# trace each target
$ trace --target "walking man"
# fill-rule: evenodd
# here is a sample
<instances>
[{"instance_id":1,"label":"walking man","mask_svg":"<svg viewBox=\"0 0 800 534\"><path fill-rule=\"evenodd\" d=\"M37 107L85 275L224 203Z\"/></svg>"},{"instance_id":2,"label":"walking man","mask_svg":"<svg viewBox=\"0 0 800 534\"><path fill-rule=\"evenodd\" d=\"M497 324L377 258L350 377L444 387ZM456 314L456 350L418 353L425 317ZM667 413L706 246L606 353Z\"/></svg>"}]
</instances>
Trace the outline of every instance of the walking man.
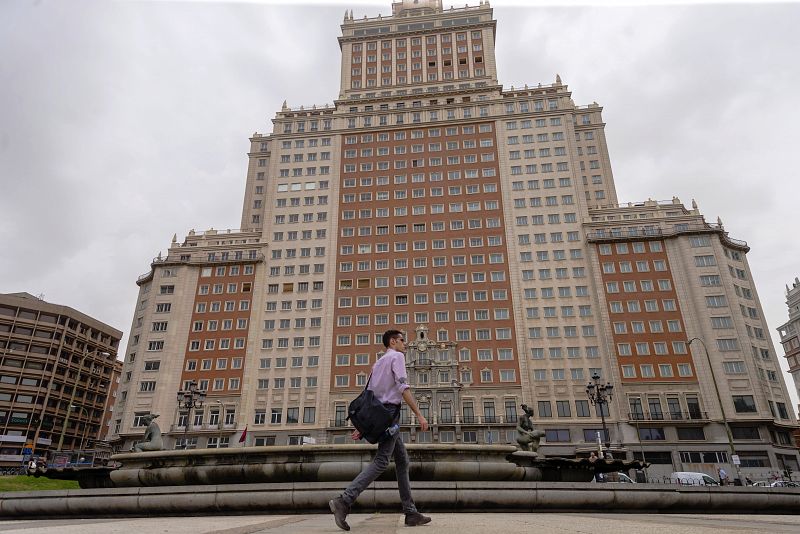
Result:
<instances>
[{"instance_id":1,"label":"walking man","mask_svg":"<svg viewBox=\"0 0 800 534\"><path fill-rule=\"evenodd\" d=\"M390 459L394 457L399 492L406 526L417 526L429 523L432 519L418 512L412 498L409 477L409 459L404 445L398 432L389 433L379 442L377 452L371 464L365 467L340 496L330 501L329 506L334 515L336 524L341 530L349 531L351 526L345 521L352 505L363 491L387 469ZM405 366L405 341L402 332L395 330L388 330L383 335L382 341L387 350L383 356L373 366L368 388L385 407L395 413L394 424L399 422L401 401L405 401L417 417L422 431L427 431L429 427L427 420L420 412L407 382L407 374ZM361 440L361 434L356 430L351 434L354 440Z\"/></svg>"}]
</instances>

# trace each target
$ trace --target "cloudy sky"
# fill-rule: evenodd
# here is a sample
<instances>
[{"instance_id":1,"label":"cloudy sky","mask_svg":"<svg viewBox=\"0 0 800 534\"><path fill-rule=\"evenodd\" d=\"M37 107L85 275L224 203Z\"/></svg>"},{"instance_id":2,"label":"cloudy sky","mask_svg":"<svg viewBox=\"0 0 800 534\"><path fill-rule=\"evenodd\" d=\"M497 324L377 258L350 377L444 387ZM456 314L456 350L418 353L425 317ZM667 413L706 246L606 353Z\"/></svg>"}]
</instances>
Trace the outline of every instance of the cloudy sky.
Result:
<instances>
[{"instance_id":1,"label":"cloudy sky","mask_svg":"<svg viewBox=\"0 0 800 534\"><path fill-rule=\"evenodd\" d=\"M250 134L271 132L271 119L286 98L290 106L332 103L338 94L340 54L336 40L345 8L352 8L355 17L390 13L390 0L300 3L202 1L6 0L0 6L0 293L24 291L79 309L125 332L129 330L137 292L136 277L148 271L151 259L189 231L239 227ZM800 4L704 4L662 1L660 6L611 5L607 2L552 3L492 1L498 22L497 57L500 82L507 86L553 82L558 72L578 105L595 101L604 106L607 137L620 202L678 197L689 205L693 197L710 222L720 216L731 236L751 244L749 259L779 354L783 356L774 329L788 319L783 286L800 274L800 241L797 237L798 180L794 155L799 151L797 89Z\"/></svg>"}]
</instances>

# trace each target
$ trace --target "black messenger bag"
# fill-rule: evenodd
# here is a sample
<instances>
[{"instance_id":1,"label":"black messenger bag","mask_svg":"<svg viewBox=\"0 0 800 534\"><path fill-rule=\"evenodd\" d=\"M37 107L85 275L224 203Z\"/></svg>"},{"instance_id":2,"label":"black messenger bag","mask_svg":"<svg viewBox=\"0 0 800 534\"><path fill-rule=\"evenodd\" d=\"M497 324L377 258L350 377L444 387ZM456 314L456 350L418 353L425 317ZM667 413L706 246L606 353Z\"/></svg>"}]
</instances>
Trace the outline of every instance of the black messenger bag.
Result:
<instances>
[{"instance_id":1,"label":"black messenger bag","mask_svg":"<svg viewBox=\"0 0 800 534\"><path fill-rule=\"evenodd\" d=\"M351 421L353 425L369 443L374 444L378 442L385 432L392 424L394 419L395 413L386 408L374 395L372 391L368 390L370 376L365 387L358 397L349 404L347 420Z\"/></svg>"}]
</instances>

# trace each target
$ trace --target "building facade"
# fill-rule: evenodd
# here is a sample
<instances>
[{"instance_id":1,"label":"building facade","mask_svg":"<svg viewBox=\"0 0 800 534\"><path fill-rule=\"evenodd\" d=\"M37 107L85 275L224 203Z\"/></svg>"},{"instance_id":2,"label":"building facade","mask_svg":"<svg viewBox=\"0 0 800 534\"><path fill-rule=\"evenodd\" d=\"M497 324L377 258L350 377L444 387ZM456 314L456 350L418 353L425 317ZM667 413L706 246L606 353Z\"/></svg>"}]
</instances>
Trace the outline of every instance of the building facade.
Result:
<instances>
[{"instance_id":1,"label":"building facade","mask_svg":"<svg viewBox=\"0 0 800 534\"><path fill-rule=\"evenodd\" d=\"M783 349L789 365L789 373L793 376L794 386L799 397L800 395L800 280L796 277L791 288L787 284L786 289L786 299L789 315L789 320L784 324L778 328ZM800 447L800 430L795 430L795 436L796 442ZM795 413L800 412L800 406L798 406Z\"/></svg>"},{"instance_id":2,"label":"building facade","mask_svg":"<svg viewBox=\"0 0 800 534\"><path fill-rule=\"evenodd\" d=\"M138 282L140 290L114 423L115 434L125 447L142 435L141 416L159 412L171 446L229 446L244 438L246 444L345 443L349 438L345 406L365 384L370 367L383 352L379 337L388 327L404 330L411 341L407 364L420 406L433 425L423 434L403 412L403 438L410 442L514 443L519 404L534 405L551 455L587 454L602 429L600 414L588 402L585 385L594 374L619 385L607 417L609 440L621 455L649 449L672 467L689 467L696 459L730 463L718 402L692 336L704 340L717 367L726 358L718 347L765 350L755 368L748 358L743 373L720 386L728 418L759 429L738 434L765 454L751 463L772 466L785 452L778 435L796 423L793 414L781 415L787 396L769 340L747 335L767 331L750 277L735 287L747 289L755 316L729 315L723 345L700 307L711 271L700 269L689 241L692 232L676 231L672 224L688 224L709 241L708 255L722 267L733 252L732 267L748 275L744 245L676 201L619 206L599 105L577 106L563 81L508 89L498 83L494 50L496 23L488 1L472 7L443 9L440 0L394 2L391 16L359 19L346 12L339 41L342 63L339 97L331 104L292 108L285 103L273 120L273 133L252 136L240 230L191 232L181 243L175 237L165 257L157 257ZM617 316L618 303L605 291L611 283L654 293L672 305L646 317L634 307ZM179 409L174 394L194 383L208 394L202 408ZM651 271L606 271L606 264L646 262ZM639 342L652 351L633 359L616 351ZM659 239L628 233L635 223L660 229ZM609 248L623 228L630 252ZM735 292L732 275L717 268L719 283ZM656 415L681 412L682 419L659 425Z\"/></svg>"},{"instance_id":3,"label":"building facade","mask_svg":"<svg viewBox=\"0 0 800 534\"><path fill-rule=\"evenodd\" d=\"M70 307L52 304L26 293L0 294L0 409L0 465L20 465L27 454L48 455L58 450L70 451L92 447L95 441L105 439L112 414L121 365L116 359L121 332Z\"/></svg>"}]
</instances>

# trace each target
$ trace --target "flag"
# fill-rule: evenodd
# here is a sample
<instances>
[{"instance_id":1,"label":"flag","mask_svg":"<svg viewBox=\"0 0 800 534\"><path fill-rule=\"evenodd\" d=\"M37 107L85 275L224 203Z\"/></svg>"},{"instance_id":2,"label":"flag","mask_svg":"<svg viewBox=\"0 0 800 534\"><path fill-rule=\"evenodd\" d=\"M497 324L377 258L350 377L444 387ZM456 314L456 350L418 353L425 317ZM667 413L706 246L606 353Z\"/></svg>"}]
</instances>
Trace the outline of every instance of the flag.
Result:
<instances>
[{"instance_id":1,"label":"flag","mask_svg":"<svg viewBox=\"0 0 800 534\"><path fill-rule=\"evenodd\" d=\"M241 435L240 440L239 438L239 443L243 443L246 441L247 431L247 425Z\"/></svg>"}]
</instances>

